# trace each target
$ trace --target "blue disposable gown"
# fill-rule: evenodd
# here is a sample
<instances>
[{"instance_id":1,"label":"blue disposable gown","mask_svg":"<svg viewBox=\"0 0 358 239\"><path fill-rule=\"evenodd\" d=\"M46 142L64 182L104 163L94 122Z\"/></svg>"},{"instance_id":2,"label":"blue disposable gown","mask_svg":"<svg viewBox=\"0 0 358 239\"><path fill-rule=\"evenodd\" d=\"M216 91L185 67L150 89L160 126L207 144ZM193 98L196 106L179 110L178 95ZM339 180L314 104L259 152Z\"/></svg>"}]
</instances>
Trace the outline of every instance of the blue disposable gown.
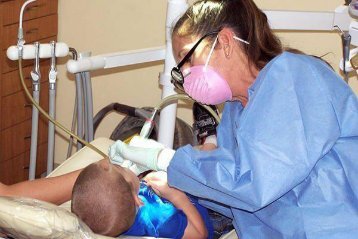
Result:
<instances>
[{"instance_id":1,"label":"blue disposable gown","mask_svg":"<svg viewBox=\"0 0 358 239\"><path fill-rule=\"evenodd\" d=\"M168 169L169 184L201 198L204 205L233 218L235 227L241 239L358 239L358 98L340 77L335 74L324 62L313 57L285 52L273 59L260 72L254 83L249 89L249 101L245 108L238 102L227 102L224 108L222 120L218 128L218 149L206 152L200 151L188 145L177 150Z\"/></svg>"}]
</instances>

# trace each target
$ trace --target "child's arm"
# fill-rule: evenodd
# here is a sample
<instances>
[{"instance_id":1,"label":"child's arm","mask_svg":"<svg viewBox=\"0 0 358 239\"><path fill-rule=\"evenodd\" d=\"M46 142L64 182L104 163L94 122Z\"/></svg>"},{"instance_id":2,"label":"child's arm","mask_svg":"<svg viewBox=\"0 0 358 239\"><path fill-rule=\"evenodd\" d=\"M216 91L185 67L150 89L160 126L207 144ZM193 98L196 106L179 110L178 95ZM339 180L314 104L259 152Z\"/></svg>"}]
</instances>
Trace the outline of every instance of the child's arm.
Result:
<instances>
[{"instance_id":1,"label":"child's arm","mask_svg":"<svg viewBox=\"0 0 358 239\"><path fill-rule=\"evenodd\" d=\"M194 206L186 195L186 194L176 189L174 189L178 192L176 193L171 192L171 199L166 198L172 202L175 207L182 210L185 214L186 215L188 220L188 224L186 228L184 233L183 238L197 238L195 239L203 238L207 238L207 230L204 222L201 216L195 206Z\"/></svg>"},{"instance_id":2,"label":"child's arm","mask_svg":"<svg viewBox=\"0 0 358 239\"><path fill-rule=\"evenodd\" d=\"M172 202L175 207L182 210L187 217L188 223L183 236L184 239L187 238L196 239L207 238L207 230L204 222L201 216L195 206L194 206L186 195L186 194L174 188L168 186L166 178L166 172L156 172L150 174L145 177L147 184L153 188L153 189L158 195L163 197Z\"/></svg>"},{"instance_id":3,"label":"child's arm","mask_svg":"<svg viewBox=\"0 0 358 239\"><path fill-rule=\"evenodd\" d=\"M54 177L44 178L38 179L31 181L26 181L11 185L5 185L0 182L0 196L17 196L28 197L49 202L59 205L71 199L72 189L75 182L81 170L77 170L60 176Z\"/></svg>"}]
</instances>

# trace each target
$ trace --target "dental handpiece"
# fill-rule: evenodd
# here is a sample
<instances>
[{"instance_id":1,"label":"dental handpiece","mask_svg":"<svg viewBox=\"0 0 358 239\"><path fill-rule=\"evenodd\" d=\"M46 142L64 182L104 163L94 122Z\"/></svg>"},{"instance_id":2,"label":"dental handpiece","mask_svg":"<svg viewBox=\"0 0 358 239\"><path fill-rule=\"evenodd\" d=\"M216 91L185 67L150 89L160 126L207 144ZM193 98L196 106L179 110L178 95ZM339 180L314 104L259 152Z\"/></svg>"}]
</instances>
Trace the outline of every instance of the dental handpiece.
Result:
<instances>
[{"instance_id":1,"label":"dental handpiece","mask_svg":"<svg viewBox=\"0 0 358 239\"><path fill-rule=\"evenodd\" d=\"M40 51L40 46L39 42L35 42L34 44L35 50L35 62L33 70L30 73L33 83L33 90L35 91L39 91L40 81L41 76L39 64L40 60L40 55L39 57Z\"/></svg>"},{"instance_id":2,"label":"dental handpiece","mask_svg":"<svg viewBox=\"0 0 358 239\"><path fill-rule=\"evenodd\" d=\"M29 180L33 180L35 179L36 171L37 152L38 138L38 125L39 113L38 109L34 106L33 105L32 112L32 117L31 140L30 152L29 175ZM39 64L40 62L40 55L39 57L40 46L39 42L35 42L34 44L35 50L35 58L34 67L32 71L30 72L32 80L33 96L34 101L39 104L40 96L40 84L41 76Z\"/></svg>"},{"instance_id":3,"label":"dental handpiece","mask_svg":"<svg viewBox=\"0 0 358 239\"><path fill-rule=\"evenodd\" d=\"M346 31L342 31L338 25L335 25L334 28L338 29L341 35L342 44L343 56L343 67L344 79L347 83L348 81L348 73L346 67L348 61L349 63L350 57L350 53L351 35Z\"/></svg>"},{"instance_id":4,"label":"dental handpiece","mask_svg":"<svg viewBox=\"0 0 358 239\"><path fill-rule=\"evenodd\" d=\"M155 122L154 120L158 111L158 110L156 107L152 113L151 117L147 119L146 120L141 130L140 135L142 137L148 139L154 127Z\"/></svg>"},{"instance_id":5,"label":"dental handpiece","mask_svg":"<svg viewBox=\"0 0 358 239\"><path fill-rule=\"evenodd\" d=\"M343 53L343 70L345 77L345 81L348 82L348 73L346 69L346 63L349 62L350 54L350 52L351 36L348 32L344 32L342 35Z\"/></svg>"}]
</instances>

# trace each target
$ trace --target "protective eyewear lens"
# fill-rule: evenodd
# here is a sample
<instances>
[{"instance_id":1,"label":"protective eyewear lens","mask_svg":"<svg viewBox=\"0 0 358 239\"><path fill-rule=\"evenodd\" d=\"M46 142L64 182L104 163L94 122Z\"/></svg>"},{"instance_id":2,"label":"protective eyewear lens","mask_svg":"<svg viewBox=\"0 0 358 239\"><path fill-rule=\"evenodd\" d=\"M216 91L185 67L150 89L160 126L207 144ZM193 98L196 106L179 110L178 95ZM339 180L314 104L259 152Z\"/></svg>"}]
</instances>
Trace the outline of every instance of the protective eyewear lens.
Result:
<instances>
[{"instance_id":1,"label":"protective eyewear lens","mask_svg":"<svg viewBox=\"0 0 358 239\"><path fill-rule=\"evenodd\" d=\"M184 91L183 85L184 81L184 77L182 73L179 68L175 67L174 67L171 72L172 79L171 80L172 84L174 84L174 86L178 89L182 91Z\"/></svg>"},{"instance_id":2,"label":"protective eyewear lens","mask_svg":"<svg viewBox=\"0 0 358 239\"><path fill-rule=\"evenodd\" d=\"M178 67L173 67L171 72L172 80L175 82L183 84L184 80L184 77L181 71Z\"/></svg>"},{"instance_id":3,"label":"protective eyewear lens","mask_svg":"<svg viewBox=\"0 0 358 239\"><path fill-rule=\"evenodd\" d=\"M216 35L221 31L214 31L206 34L198 40L195 44L184 57L178 64L178 65L172 68L171 74L172 78L171 82L173 83L175 87L181 90L183 90L184 77L182 72L180 69L190 58L198 46L206 37L214 35Z\"/></svg>"}]
</instances>

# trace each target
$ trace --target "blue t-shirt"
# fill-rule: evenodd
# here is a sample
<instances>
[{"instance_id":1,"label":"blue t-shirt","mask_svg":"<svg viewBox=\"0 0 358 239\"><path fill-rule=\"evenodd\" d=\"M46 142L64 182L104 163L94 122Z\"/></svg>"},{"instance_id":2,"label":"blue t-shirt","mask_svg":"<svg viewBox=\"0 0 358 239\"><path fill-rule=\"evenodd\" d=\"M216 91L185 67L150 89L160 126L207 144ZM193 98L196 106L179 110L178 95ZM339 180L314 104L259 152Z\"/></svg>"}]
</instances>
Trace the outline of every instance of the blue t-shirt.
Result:
<instances>
[{"instance_id":1,"label":"blue t-shirt","mask_svg":"<svg viewBox=\"0 0 358 239\"><path fill-rule=\"evenodd\" d=\"M171 203L167 200L159 196L149 187L142 181L140 184L139 197L143 201L144 205L140 207L136 215L135 221L128 231L122 234L124 235L139 236L147 236L171 238L182 238L187 224L187 218L183 211L178 209ZM193 203L202 217L206 225L208 233L208 238L213 238L213 228L206 208L198 204L197 199L189 196L190 201Z\"/></svg>"}]
</instances>

